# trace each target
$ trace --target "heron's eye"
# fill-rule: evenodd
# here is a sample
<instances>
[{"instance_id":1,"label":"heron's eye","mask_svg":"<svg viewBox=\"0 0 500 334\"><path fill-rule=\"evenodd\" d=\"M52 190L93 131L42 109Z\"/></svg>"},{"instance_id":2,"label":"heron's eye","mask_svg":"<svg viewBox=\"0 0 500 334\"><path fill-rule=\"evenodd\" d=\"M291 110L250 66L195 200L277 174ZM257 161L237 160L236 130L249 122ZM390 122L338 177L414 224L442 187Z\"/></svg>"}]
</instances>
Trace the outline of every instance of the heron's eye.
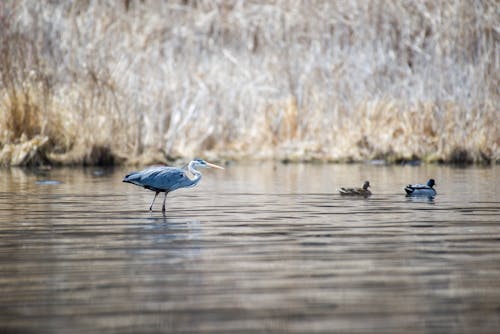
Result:
<instances>
[{"instance_id":1,"label":"heron's eye","mask_svg":"<svg viewBox=\"0 0 500 334\"><path fill-rule=\"evenodd\" d=\"M183 177L183 173L179 173L178 175L180 179L181 178Z\"/></svg>"}]
</instances>

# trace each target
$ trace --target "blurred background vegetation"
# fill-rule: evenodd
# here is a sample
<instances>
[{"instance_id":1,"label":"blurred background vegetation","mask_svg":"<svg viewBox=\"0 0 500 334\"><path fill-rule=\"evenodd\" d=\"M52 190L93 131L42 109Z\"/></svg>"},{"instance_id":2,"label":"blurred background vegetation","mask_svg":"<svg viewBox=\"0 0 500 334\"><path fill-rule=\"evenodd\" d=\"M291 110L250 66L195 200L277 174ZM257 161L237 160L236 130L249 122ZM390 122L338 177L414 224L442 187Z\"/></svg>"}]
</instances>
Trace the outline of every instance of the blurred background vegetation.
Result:
<instances>
[{"instance_id":1,"label":"blurred background vegetation","mask_svg":"<svg viewBox=\"0 0 500 334\"><path fill-rule=\"evenodd\" d=\"M0 162L7 165L153 163L198 156L214 159L278 159L292 161L359 161L368 159L500 163L499 107L500 68L500 14L497 0L440 0L266 1L210 0L158 1L103 1L99 0L61 1L4 0L0 4Z\"/></svg>"}]
</instances>

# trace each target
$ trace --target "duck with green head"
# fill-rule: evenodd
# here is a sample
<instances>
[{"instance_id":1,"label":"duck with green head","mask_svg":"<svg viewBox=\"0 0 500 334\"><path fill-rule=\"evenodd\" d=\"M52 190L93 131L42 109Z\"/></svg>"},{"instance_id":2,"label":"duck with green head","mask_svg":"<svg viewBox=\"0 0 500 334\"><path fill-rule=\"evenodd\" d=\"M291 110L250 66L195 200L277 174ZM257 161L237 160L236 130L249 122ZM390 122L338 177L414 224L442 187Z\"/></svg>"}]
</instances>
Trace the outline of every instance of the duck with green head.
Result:
<instances>
[{"instance_id":1,"label":"duck with green head","mask_svg":"<svg viewBox=\"0 0 500 334\"><path fill-rule=\"evenodd\" d=\"M406 193L406 196L423 196L432 197L436 196L437 193L435 189L433 188L436 184L434 179L429 179L426 185L420 184L411 184L407 185L404 189Z\"/></svg>"}]
</instances>

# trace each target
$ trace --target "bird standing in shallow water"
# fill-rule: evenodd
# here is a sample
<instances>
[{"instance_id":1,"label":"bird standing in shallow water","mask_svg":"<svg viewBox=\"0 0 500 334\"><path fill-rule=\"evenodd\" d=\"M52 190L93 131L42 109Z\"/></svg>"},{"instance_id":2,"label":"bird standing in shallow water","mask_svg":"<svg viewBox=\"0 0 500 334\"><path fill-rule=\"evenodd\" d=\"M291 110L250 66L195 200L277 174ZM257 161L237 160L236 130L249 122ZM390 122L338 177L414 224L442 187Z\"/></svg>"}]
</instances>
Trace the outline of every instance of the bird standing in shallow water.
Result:
<instances>
[{"instance_id":1,"label":"bird standing in shallow water","mask_svg":"<svg viewBox=\"0 0 500 334\"><path fill-rule=\"evenodd\" d=\"M209 167L221 169L225 168L209 163L201 159L195 159L189 163L187 168L194 178L190 178L187 173L187 170L180 168L159 166L161 167L151 167L139 172L134 172L127 174L123 180L123 182L131 183L135 185L143 187L156 192L152 203L149 209L151 211L156 198L160 192L164 192L165 196L163 202L162 211L165 212L165 204L168 193L177 189L191 187L195 186L200 181L202 174L194 168L205 168Z\"/></svg>"},{"instance_id":2,"label":"bird standing in shallow water","mask_svg":"<svg viewBox=\"0 0 500 334\"><path fill-rule=\"evenodd\" d=\"M343 188L338 189L340 195L349 196L362 196L367 197L371 195L371 191L367 189L371 186L370 185L369 181L365 181L362 187L362 188Z\"/></svg>"},{"instance_id":3,"label":"bird standing in shallow water","mask_svg":"<svg viewBox=\"0 0 500 334\"><path fill-rule=\"evenodd\" d=\"M407 185L404 189L406 192L407 196L421 196L434 197L437 193L433 186L436 185L435 180L430 178L426 185L421 184Z\"/></svg>"}]
</instances>

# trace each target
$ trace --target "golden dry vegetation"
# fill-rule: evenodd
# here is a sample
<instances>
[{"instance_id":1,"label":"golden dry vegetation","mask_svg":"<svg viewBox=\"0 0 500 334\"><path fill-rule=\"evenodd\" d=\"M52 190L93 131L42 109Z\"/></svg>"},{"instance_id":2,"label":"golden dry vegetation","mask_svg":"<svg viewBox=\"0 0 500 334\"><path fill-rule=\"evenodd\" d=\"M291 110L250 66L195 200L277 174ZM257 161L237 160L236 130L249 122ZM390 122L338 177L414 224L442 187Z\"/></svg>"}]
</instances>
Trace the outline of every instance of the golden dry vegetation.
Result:
<instances>
[{"instance_id":1,"label":"golden dry vegetation","mask_svg":"<svg viewBox=\"0 0 500 334\"><path fill-rule=\"evenodd\" d=\"M4 164L99 164L164 162L171 158L201 156L214 159L281 159L293 161L359 161L369 159L496 163L500 162L499 100L500 74L500 14L497 0L410 1L406 0L304 1L240 1L236 0L166 1L49 1L7 0L0 3L0 161Z\"/></svg>"}]
</instances>

